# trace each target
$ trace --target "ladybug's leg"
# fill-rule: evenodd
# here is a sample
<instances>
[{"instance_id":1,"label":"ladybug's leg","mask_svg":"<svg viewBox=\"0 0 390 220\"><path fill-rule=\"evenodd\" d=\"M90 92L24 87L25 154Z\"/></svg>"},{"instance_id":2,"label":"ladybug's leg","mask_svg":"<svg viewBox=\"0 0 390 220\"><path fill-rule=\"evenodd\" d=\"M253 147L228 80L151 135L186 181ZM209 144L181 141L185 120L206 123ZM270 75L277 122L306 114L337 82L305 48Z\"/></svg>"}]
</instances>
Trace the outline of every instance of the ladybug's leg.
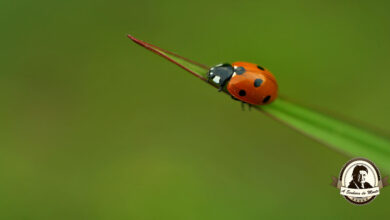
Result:
<instances>
[{"instance_id":1,"label":"ladybug's leg","mask_svg":"<svg viewBox=\"0 0 390 220\"><path fill-rule=\"evenodd\" d=\"M249 109L250 112L251 110L252 105L248 103Z\"/></svg>"},{"instance_id":2,"label":"ladybug's leg","mask_svg":"<svg viewBox=\"0 0 390 220\"><path fill-rule=\"evenodd\" d=\"M233 100L240 101L238 99L231 95L231 97Z\"/></svg>"},{"instance_id":3,"label":"ladybug's leg","mask_svg":"<svg viewBox=\"0 0 390 220\"><path fill-rule=\"evenodd\" d=\"M243 112L245 109L245 102L241 102L241 107Z\"/></svg>"},{"instance_id":4,"label":"ladybug's leg","mask_svg":"<svg viewBox=\"0 0 390 220\"><path fill-rule=\"evenodd\" d=\"M219 86L218 92L221 92L223 89L226 83L226 79L222 79L221 83L220 84L220 88Z\"/></svg>"}]
</instances>

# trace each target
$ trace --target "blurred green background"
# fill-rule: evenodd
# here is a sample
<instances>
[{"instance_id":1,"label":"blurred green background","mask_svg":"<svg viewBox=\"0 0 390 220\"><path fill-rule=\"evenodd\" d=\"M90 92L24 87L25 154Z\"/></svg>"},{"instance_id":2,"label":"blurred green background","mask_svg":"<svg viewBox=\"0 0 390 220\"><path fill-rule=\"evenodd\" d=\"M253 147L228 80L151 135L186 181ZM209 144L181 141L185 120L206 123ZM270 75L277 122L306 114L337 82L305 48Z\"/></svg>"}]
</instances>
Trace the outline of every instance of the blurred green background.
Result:
<instances>
[{"instance_id":1,"label":"blurred green background","mask_svg":"<svg viewBox=\"0 0 390 220\"><path fill-rule=\"evenodd\" d=\"M346 218L384 218L390 199L390 189L383 189L380 196L366 206L354 206L339 195L339 190L330 186L331 176L336 175L349 158L302 135L256 111L242 111L239 104L179 68L133 43L125 35L129 34L207 65L241 60L258 63L270 69L278 79L281 94L306 105L333 112L383 131L389 132L390 56L390 1L205 1L188 2L177 0L154 1L150 0L136 1L26 1L0 1L1 46L0 107L0 219L258 219L265 217L273 219L302 217L331 219Z\"/></svg>"}]
</instances>

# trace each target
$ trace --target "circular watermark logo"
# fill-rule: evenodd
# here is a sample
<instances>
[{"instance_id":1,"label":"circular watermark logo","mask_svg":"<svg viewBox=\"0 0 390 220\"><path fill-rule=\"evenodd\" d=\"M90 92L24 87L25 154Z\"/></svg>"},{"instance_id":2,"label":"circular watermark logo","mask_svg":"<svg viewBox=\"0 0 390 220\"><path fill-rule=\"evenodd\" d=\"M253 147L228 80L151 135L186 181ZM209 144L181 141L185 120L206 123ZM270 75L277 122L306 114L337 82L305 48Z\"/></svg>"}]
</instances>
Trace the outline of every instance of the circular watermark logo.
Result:
<instances>
[{"instance_id":1,"label":"circular watermark logo","mask_svg":"<svg viewBox=\"0 0 390 220\"><path fill-rule=\"evenodd\" d=\"M340 194L345 197L348 201L354 204L361 205L366 204L372 201L375 197L379 195L380 189L387 185L386 177L384 182L381 178L380 172L374 163L364 158L356 158L347 162L343 167L340 173L339 178L333 178L333 185L340 189Z\"/></svg>"}]
</instances>

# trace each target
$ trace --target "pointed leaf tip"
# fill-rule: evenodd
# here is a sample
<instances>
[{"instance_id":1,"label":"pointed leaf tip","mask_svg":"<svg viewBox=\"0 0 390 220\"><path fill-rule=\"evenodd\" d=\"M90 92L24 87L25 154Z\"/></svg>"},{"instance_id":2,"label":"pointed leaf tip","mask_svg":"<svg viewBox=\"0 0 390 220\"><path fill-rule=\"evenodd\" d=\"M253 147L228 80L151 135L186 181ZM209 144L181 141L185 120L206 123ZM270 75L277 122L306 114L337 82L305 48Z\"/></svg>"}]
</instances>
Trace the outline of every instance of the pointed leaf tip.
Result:
<instances>
[{"instance_id":1,"label":"pointed leaf tip","mask_svg":"<svg viewBox=\"0 0 390 220\"><path fill-rule=\"evenodd\" d=\"M134 42L144 47L148 48L149 45L146 43L140 40L129 34L126 36Z\"/></svg>"},{"instance_id":2,"label":"pointed leaf tip","mask_svg":"<svg viewBox=\"0 0 390 220\"><path fill-rule=\"evenodd\" d=\"M174 53L163 49L156 46L140 40L136 38L129 34L127 36L134 42L143 47L153 52L154 53L159 55L189 72L198 78L204 81L208 81L205 77L206 74L209 68L205 65L196 62L189 59L183 57Z\"/></svg>"}]
</instances>

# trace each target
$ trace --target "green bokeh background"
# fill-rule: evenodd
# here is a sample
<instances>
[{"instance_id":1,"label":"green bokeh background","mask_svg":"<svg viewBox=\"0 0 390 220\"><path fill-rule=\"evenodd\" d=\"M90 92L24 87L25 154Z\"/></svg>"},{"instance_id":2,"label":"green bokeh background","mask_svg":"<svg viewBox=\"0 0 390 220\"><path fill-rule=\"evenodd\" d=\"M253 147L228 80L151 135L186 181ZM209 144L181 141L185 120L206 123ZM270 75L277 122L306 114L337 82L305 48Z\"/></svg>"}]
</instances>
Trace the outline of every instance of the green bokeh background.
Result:
<instances>
[{"instance_id":1,"label":"green bokeh background","mask_svg":"<svg viewBox=\"0 0 390 220\"><path fill-rule=\"evenodd\" d=\"M380 196L366 206L354 206L339 195L338 190L330 186L331 176L336 175L349 158L302 135L256 111L242 111L239 104L177 67L133 43L125 35L129 34L207 65L238 60L258 63L270 69L278 79L281 94L306 105L343 115L361 124L367 124L385 134L389 131L390 57L390 1L205 1L188 2L179 0L145 1L30 1L0 1L1 46L0 101L0 219L202 219L319 218L329 219L348 218L363 219L389 217L390 189L383 189Z\"/></svg>"}]
</instances>

